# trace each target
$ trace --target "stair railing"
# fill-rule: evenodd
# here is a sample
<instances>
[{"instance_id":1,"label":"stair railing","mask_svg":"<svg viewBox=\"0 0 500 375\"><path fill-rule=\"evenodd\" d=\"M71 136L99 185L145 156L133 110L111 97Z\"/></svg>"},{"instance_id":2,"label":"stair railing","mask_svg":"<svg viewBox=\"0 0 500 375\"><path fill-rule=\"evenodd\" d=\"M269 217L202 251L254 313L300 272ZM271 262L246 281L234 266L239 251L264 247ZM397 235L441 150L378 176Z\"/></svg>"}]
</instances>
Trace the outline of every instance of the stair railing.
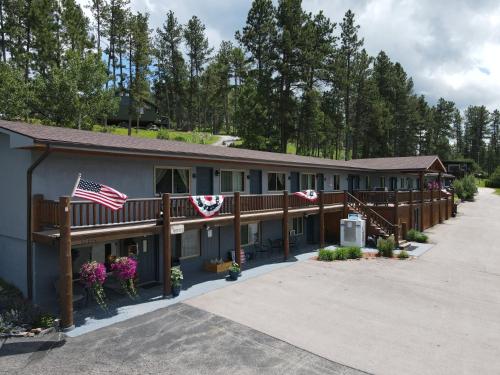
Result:
<instances>
[{"instance_id":1,"label":"stair railing","mask_svg":"<svg viewBox=\"0 0 500 375\"><path fill-rule=\"evenodd\" d=\"M347 205L356 211L366 216L367 221L376 225L389 235L393 235L397 246L399 246L399 225L394 224L372 209L365 203L348 192L345 192L347 199Z\"/></svg>"}]
</instances>

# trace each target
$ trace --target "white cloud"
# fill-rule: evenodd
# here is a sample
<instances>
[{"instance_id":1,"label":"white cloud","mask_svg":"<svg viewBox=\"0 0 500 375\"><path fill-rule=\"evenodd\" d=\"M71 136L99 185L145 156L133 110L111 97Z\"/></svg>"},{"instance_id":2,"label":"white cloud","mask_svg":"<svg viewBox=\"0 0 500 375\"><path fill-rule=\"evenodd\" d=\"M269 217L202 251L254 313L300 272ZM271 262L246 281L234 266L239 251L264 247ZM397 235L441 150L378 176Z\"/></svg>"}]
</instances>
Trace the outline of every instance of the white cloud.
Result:
<instances>
[{"instance_id":1,"label":"white cloud","mask_svg":"<svg viewBox=\"0 0 500 375\"><path fill-rule=\"evenodd\" d=\"M485 104L489 109L500 108L500 2L496 0L478 0L474 1L460 0L360 0L356 1L342 0L303 0L305 10L315 12L321 10L335 22L340 23L346 10L350 8L355 12L357 21L361 25L360 34L365 40L365 47L370 54L375 55L381 50L385 51L393 61L399 61L410 76L414 78L415 90L426 95L431 103L442 97L454 101L461 109L470 104ZM210 44L216 48L222 40L234 38L234 32L243 27L252 1L240 0L191 0L175 1L153 0L132 0L131 5L134 10L150 12L151 27L155 29L164 21L166 12L172 8L181 23L186 23L194 13L206 24ZM79 0L85 4L89 0Z\"/></svg>"}]
</instances>

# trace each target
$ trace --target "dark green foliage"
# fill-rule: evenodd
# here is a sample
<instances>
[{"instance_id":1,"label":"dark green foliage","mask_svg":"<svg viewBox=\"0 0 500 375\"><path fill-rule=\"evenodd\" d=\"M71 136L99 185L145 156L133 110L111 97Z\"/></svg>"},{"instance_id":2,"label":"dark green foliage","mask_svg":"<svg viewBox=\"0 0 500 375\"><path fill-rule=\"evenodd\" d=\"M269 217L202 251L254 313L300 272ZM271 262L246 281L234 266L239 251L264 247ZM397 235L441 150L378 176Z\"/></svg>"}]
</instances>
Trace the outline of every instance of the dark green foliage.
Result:
<instances>
[{"instance_id":1,"label":"dark green foliage","mask_svg":"<svg viewBox=\"0 0 500 375\"><path fill-rule=\"evenodd\" d=\"M409 257L409 255L407 251L405 250L401 250L398 255L398 258L401 259L408 259Z\"/></svg>"},{"instance_id":2,"label":"dark green foliage","mask_svg":"<svg viewBox=\"0 0 500 375\"><path fill-rule=\"evenodd\" d=\"M391 236L386 239L380 238L379 238L377 242L377 248L380 256L392 258L393 256L393 251L395 248L395 242L394 237Z\"/></svg>"},{"instance_id":3,"label":"dark green foliage","mask_svg":"<svg viewBox=\"0 0 500 375\"><path fill-rule=\"evenodd\" d=\"M428 236L418 230L412 229L408 231L407 236L407 240L416 242L423 243L427 242L428 238Z\"/></svg>"},{"instance_id":4,"label":"dark green foliage","mask_svg":"<svg viewBox=\"0 0 500 375\"><path fill-rule=\"evenodd\" d=\"M326 249L320 249L318 255L318 260L323 261L333 261L334 259L334 250Z\"/></svg>"},{"instance_id":5,"label":"dark green foliage","mask_svg":"<svg viewBox=\"0 0 500 375\"><path fill-rule=\"evenodd\" d=\"M1 279L0 280L0 332L7 332L15 326L26 324L36 327L45 328L52 326L54 323L54 318L50 315L42 312L41 309L34 305L29 301L23 298L22 294L17 288Z\"/></svg>"},{"instance_id":6,"label":"dark green foliage","mask_svg":"<svg viewBox=\"0 0 500 375\"><path fill-rule=\"evenodd\" d=\"M477 192L477 188L475 179L473 175L468 175L460 179L458 179L453 182L453 186L456 194L460 199L470 201L474 200L474 196Z\"/></svg>"},{"instance_id":7,"label":"dark green foliage","mask_svg":"<svg viewBox=\"0 0 500 375\"><path fill-rule=\"evenodd\" d=\"M357 247L353 246L355 247L347 247L348 258L351 259L358 259L362 258L363 254L361 248Z\"/></svg>"},{"instance_id":8,"label":"dark green foliage","mask_svg":"<svg viewBox=\"0 0 500 375\"><path fill-rule=\"evenodd\" d=\"M362 250L358 247L339 247L333 250L327 249L320 249L318 255L318 260L323 261L345 260L350 259L358 259L362 258Z\"/></svg>"},{"instance_id":9,"label":"dark green foliage","mask_svg":"<svg viewBox=\"0 0 500 375\"><path fill-rule=\"evenodd\" d=\"M500 188L500 166L495 169L494 173L491 174L489 178L486 182L486 186L488 187L495 188Z\"/></svg>"}]
</instances>

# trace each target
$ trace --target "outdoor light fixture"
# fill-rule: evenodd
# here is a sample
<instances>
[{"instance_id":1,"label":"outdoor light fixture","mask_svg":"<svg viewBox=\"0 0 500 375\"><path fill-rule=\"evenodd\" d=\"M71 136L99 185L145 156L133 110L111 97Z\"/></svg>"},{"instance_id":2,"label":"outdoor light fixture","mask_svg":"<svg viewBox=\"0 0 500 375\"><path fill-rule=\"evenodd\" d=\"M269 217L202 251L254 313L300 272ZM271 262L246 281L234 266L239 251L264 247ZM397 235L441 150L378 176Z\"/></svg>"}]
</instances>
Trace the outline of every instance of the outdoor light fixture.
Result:
<instances>
[{"instance_id":1,"label":"outdoor light fixture","mask_svg":"<svg viewBox=\"0 0 500 375\"><path fill-rule=\"evenodd\" d=\"M192 173L192 178L195 179L196 179L196 173Z\"/></svg>"},{"instance_id":2,"label":"outdoor light fixture","mask_svg":"<svg viewBox=\"0 0 500 375\"><path fill-rule=\"evenodd\" d=\"M215 172L215 176L219 176L220 174L220 173L219 169L216 169Z\"/></svg>"}]
</instances>

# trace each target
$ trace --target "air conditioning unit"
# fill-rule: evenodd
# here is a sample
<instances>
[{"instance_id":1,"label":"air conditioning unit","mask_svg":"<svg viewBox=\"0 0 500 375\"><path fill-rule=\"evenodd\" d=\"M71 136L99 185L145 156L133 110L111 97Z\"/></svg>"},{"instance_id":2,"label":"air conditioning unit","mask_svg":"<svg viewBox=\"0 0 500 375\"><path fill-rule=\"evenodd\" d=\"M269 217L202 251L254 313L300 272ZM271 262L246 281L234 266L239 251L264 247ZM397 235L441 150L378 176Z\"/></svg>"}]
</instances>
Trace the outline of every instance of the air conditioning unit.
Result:
<instances>
[{"instance_id":1,"label":"air conditioning unit","mask_svg":"<svg viewBox=\"0 0 500 375\"><path fill-rule=\"evenodd\" d=\"M358 216L357 218L351 216L347 219L341 219L340 228L340 238L341 246L354 246L363 247L365 246L366 232L366 221L362 219Z\"/></svg>"}]
</instances>

